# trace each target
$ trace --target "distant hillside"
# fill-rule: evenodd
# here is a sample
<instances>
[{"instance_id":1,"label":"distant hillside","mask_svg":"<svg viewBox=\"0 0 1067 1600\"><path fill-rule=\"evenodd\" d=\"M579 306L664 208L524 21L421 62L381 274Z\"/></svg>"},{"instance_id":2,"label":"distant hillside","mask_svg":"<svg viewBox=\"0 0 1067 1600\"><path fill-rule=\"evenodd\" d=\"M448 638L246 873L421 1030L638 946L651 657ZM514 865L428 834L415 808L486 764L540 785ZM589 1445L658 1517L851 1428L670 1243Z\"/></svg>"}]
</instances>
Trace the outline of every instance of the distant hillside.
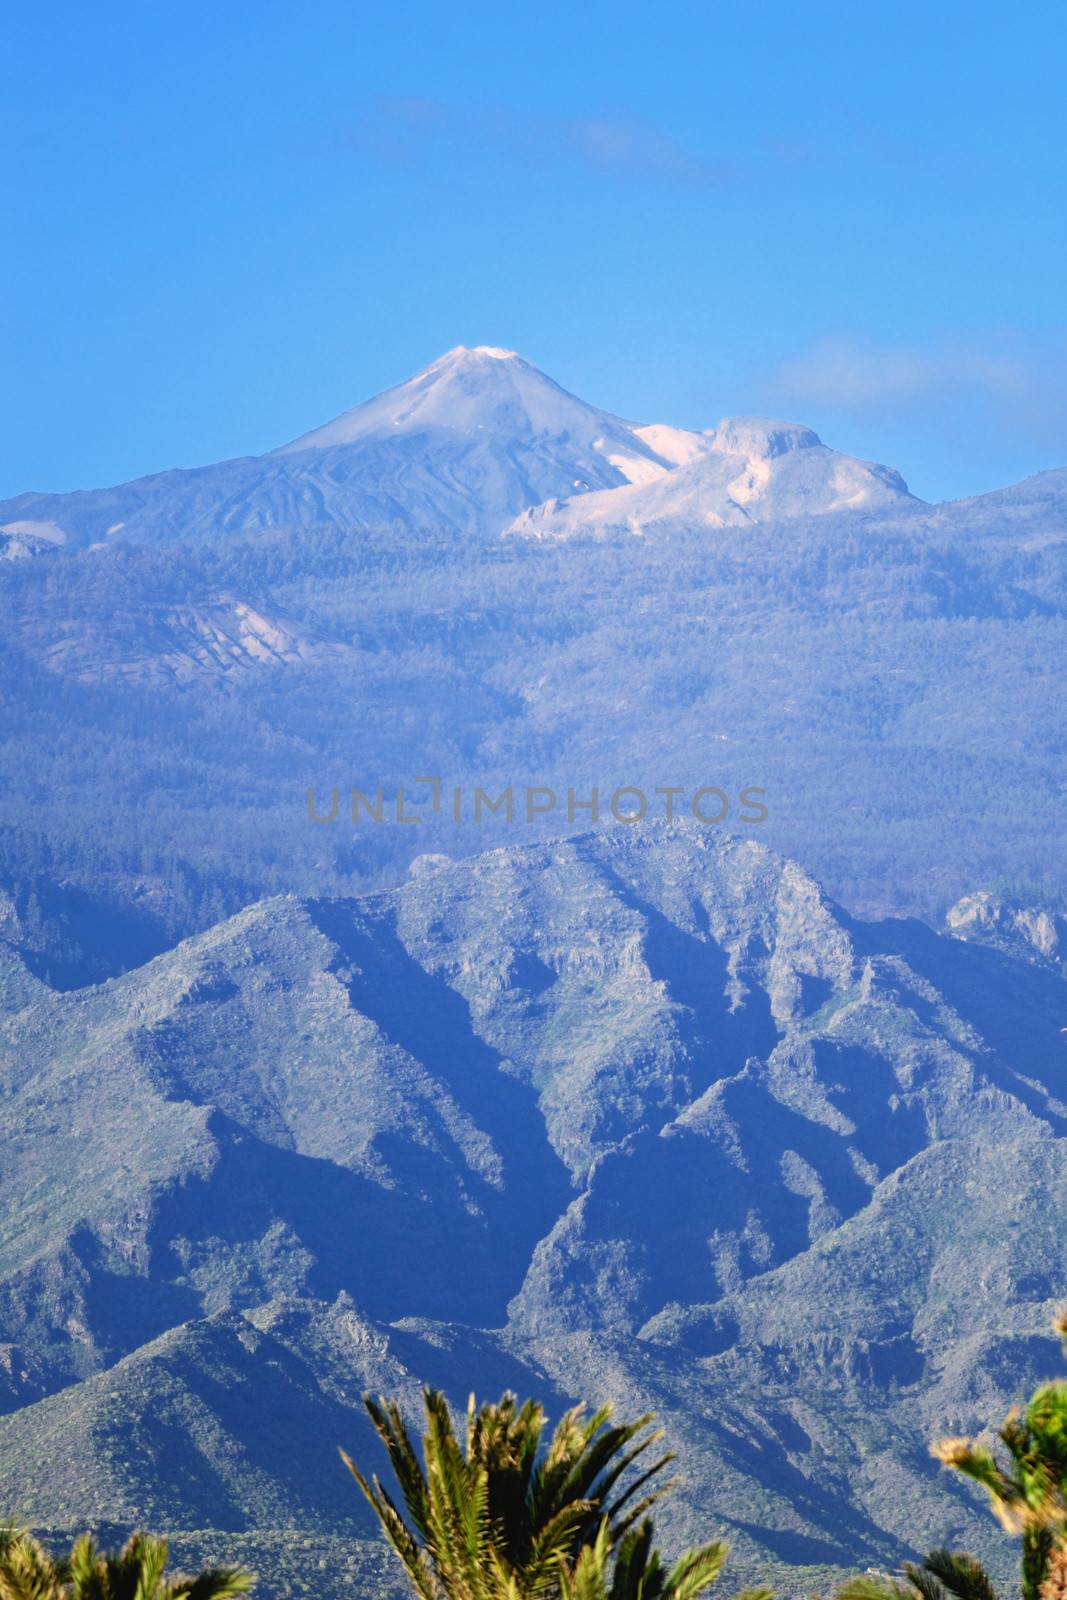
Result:
<instances>
[{"instance_id":1,"label":"distant hillside","mask_svg":"<svg viewBox=\"0 0 1067 1600\"><path fill-rule=\"evenodd\" d=\"M367 1448L359 1390L534 1391L557 1410L578 1395L660 1410L686 1470L668 1540L727 1532L742 1576L825 1593L834 1568L887 1563L936 1540L1004 1556L996 1532L925 1453L930 1433L983 1428L1055 1360L1044 1330L1067 1280L1059 1233L1067 1101L1063 948L1067 819L1067 478L1058 470L968 502L924 506L893 469L842 455L798 423L734 417L700 432L620 419L568 393L512 352L484 346L450 351L419 374L269 454L61 496L28 491L0 509L0 1285L0 1467L6 1507L46 1527L158 1520L207 1557L231 1541L270 1569L266 1600L299 1582L307 1540L327 1540L338 1570L384 1600L393 1581L332 1447ZM624 787L646 820L612 827L611 796ZM691 820L697 791L724 803L714 826ZM514 806L475 816L475 791ZM352 818L353 788L381 801ZM548 802L527 819L527 788Z\"/></svg>"},{"instance_id":2,"label":"distant hillside","mask_svg":"<svg viewBox=\"0 0 1067 1600\"><path fill-rule=\"evenodd\" d=\"M719 786L735 798L745 784L766 789L769 818L758 838L804 863L845 903L866 915L905 912L936 920L964 894L1025 883L1044 901L1067 893L1060 841L1067 831L1061 664L1067 655L1067 494L1062 471L959 504L924 506L893 470L840 455L800 424L736 417L701 432L624 421L569 394L514 353L481 347L451 351L416 376L271 454L68 495L23 494L0 511L0 695L5 731L0 790L0 935L22 950L36 973L65 988L117 973L268 894L348 895L399 881L416 853L465 854L538 835L470 816L473 789L548 784L560 798L541 835L567 827L566 793L629 786ZM306 816L306 790L408 787L427 773L468 797L458 826L447 809L426 828L315 827Z\"/></svg>"},{"instance_id":3,"label":"distant hillside","mask_svg":"<svg viewBox=\"0 0 1067 1600\"><path fill-rule=\"evenodd\" d=\"M902 922L853 921L799 868L751 840L718 838L694 825L624 827L456 862L426 859L398 890L353 900L270 899L102 987L59 996L12 965L1 1045L5 1166L0 1187L0 1329L7 1418L0 1423L0 1459L12 1509L43 1525L147 1519L180 1529L364 1537L369 1525L332 1452L336 1442L370 1448L357 1403L365 1387L413 1397L419 1381L442 1383L459 1403L470 1389L536 1391L558 1408L575 1395L662 1410L688 1485L667 1527L673 1540L714 1524L734 1538L742 1567L842 1567L947 1539L1000 1555L992 1526L924 1454L927 1434L980 1429L1056 1360L1046 1329L1067 1277L1061 1228L1067 1128L1066 993L1058 967Z\"/></svg>"}]
</instances>

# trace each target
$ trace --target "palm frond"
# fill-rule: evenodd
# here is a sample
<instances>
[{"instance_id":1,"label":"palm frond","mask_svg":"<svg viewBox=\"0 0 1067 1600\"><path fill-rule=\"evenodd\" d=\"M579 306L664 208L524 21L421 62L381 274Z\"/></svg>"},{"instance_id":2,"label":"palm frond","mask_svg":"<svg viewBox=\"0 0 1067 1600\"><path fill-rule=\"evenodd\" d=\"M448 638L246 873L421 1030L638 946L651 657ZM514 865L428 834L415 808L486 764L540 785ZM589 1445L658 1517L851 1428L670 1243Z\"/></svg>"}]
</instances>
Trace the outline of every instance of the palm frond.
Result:
<instances>
[{"instance_id":1,"label":"palm frond","mask_svg":"<svg viewBox=\"0 0 1067 1600\"><path fill-rule=\"evenodd\" d=\"M345 1452L341 1451L341 1457L374 1510L388 1541L402 1562L421 1600L437 1600L438 1590L432 1569L424 1548L412 1533L392 1499L376 1477L368 1482Z\"/></svg>"},{"instance_id":2,"label":"palm frond","mask_svg":"<svg viewBox=\"0 0 1067 1600\"><path fill-rule=\"evenodd\" d=\"M254 1576L241 1568L224 1566L205 1569L191 1578L178 1577L170 1581L166 1587L167 1600L230 1600L234 1597L246 1593L254 1586Z\"/></svg>"},{"instance_id":3,"label":"palm frond","mask_svg":"<svg viewBox=\"0 0 1067 1600\"><path fill-rule=\"evenodd\" d=\"M920 1565L905 1562L904 1569L908 1581L923 1600L945 1600L945 1589L933 1572Z\"/></svg>"},{"instance_id":4,"label":"palm frond","mask_svg":"<svg viewBox=\"0 0 1067 1600\"><path fill-rule=\"evenodd\" d=\"M365 1407L377 1432L385 1447L409 1514L419 1535L424 1538L428 1517L427 1487L425 1477L396 1402L383 1400L377 1402L367 1395L364 1400ZM430 1391L426 1391L424 1402L428 1407Z\"/></svg>"},{"instance_id":5,"label":"palm frond","mask_svg":"<svg viewBox=\"0 0 1067 1600\"><path fill-rule=\"evenodd\" d=\"M849 1578L834 1591L835 1600L915 1600L911 1590L890 1577L870 1574L861 1574Z\"/></svg>"},{"instance_id":6,"label":"palm frond","mask_svg":"<svg viewBox=\"0 0 1067 1600\"><path fill-rule=\"evenodd\" d=\"M964 1553L939 1548L931 1551L923 1561L923 1569L934 1576L950 1594L955 1595L958 1600L998 1600L996 1590L984 1569L976 1559Z\"/></svg>"},{"instance_id":7,"label":"palm frond","mask_svg":"<svg viewBox=\"0 0 1067 1600\"><path fill-rule=\"evenodd\" d=\"M54 1563L39 1542L25 1530L5 1530L5 1537L0 1548L0 1600L61 1600L62 1592L60 1576Z\"/></svg>"},{"instance_id":8,"label":"palm frond","mask_svg":"<svg viewBox=\"0 0 1067 1600\"><path fill-rule=\"evenodd\" d=\"M640 1600L647 1595L650 1600L659 1593L662 1582L662 1567L658 1556L653 1547L653 1525L647 1518L641 1525L628 1531L618 1543L614 1572L611 1587L611 1600ZM611 1529L605 1518L604 1527L606 1541L611 1539Z\"/></svg>"},{"instance_id":9,"label":"palm frond","mask_svg":"<svg viewBox=\"0 0 1067 1600\"><path fill-rule=\"evenodd\" d=\"M672 1600L693 1600L714 1582L720 1574L728 1553L728 1547L723 1541L717 1541L687 1551L671 1570L666 1580L665 1593Z\"/></svg>"},{"instance_id":10,"label":"palm frond","mask_svg":"<svg viewBox=\"0 0 1067 1600\"><path fill-rule=\"evenodd\" d=\"M674 1457L668 1450L647 1454L663 1437L648 1414L626 1424L613 1423L611 1406L569 1408L547 1438L544 1408L530 1400L520 1404L510 1391L494 1404L468 1401L464 1427L459 1436L444 1394L429 1387L422 1392L426 1426L419 1460L396 1403L382 1398L364 1402L401 1491L395 1502L376 1477L366 1478L347 1455L342 1456L399 1557L420 1600L674 1600L696 1600L720 1570L726 1546L710 1545L688 1553L668 1575L653 1542L648 1512L675 1480L656 1482Z\"/></svg>"}]
</instances>

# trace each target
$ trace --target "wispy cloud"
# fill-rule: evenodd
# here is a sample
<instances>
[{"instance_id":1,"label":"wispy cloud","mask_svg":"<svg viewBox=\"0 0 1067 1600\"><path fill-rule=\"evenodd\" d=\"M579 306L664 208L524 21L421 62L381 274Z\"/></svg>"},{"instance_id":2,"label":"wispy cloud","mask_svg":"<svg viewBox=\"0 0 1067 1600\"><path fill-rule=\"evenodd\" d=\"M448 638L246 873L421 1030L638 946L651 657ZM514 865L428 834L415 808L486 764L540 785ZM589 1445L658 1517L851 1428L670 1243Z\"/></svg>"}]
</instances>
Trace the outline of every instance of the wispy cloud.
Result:
<instances>
[{"instance_id":1,"label":"wispy cloud","mask_svg":"<svg viewBox=\"0 0 1067 1600\"><path fill-rule=\"evenodd\" d=\"M798 407L825 407L860 416L880 417L906 407L958 404L992 413L1014 431L1044 443L1063 444L1067 438L1067 333L1059 329L1040 338L1017 330L1001 329L963 335L944 335L925 345L887 345L852 336L823 339L780 367L771 382L781 399Z\"/></svg>"},{"instance_id":2,"label":"wispy cloud","mask_svg":"<svg viewBox=\"0 0 1067 1600\"><path fill-rule=\"evenodd\" d=\"M1027 362L1013 341L997 336L980 342L940 340L930 347L887 346L856 338L842 337L823 339L799 356L783 364L777 375L778 387L787 395L858 411L876 409L933 393L976 386L1005 396L1020 393L1026 384Z\"/></svg>"},{"instance_id":3,"label":"wispy cloud","mask_svg":"<svg viewBox=\"0 0 1067 1600\"><path fill-rule=\"evenodd\" d=\"M665 130L626 111L593 116L561 117L539 113L528 114L498 103L463 108L429 97L382 98L369 105L343 133L344 145L359 154L400 164L412 164L446 145L480 157L505 155L527 162L554 165L567 164L593 172L636 180L701 188L722 188L736 181L741 174L733 163L709 158L681 143Z\"/></svg>"},{"instance_id":4,"label":"wispy cloud","mask_svg":"<svg viewBox=\"0 0 1067 1600\"><path fill-rule=\"evenodd\" d=\"M735 181L739 175L737 168L726 162L709 160L688 149L660 128L631 115L568 119L545 131L555 142L561 157L569 156L592 168L655 181L667 181L690 185L720 187Z\"/></svg>"}]
</instances>

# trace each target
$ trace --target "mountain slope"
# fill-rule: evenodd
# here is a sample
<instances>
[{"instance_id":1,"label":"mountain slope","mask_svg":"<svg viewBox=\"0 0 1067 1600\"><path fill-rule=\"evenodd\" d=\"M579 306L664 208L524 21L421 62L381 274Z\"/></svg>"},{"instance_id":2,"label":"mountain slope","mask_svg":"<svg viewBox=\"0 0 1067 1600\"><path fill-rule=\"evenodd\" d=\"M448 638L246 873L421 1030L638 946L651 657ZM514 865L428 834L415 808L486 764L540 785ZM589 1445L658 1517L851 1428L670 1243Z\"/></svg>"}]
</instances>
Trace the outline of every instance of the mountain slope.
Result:
<instances>
[{"instance_id":1,"label":"mountain slope","mask_svg":"<svg viewBox=\"0 0 1067 1600\"><path fill-rule=\"evenodd\" d=\"M748 526L796 518L850 512L866 514L901 511L917 506L899 473L879 465L858 461L827 448L815 433L803 427L757 418L725 419L706 436L705 448L669 476L577 497L555 499L523 512L506 531L514 537L554 540L624 533L647 533L670 526L691 531Z\"/></svg>"},{"instance_id":2,"label":"mountain slope","mask_svg":"<svg viewBox=\"0 0 1067 1600\"><path fill-rule=\"evenodd\" d=\"M13 1401L106 1364L179 1318L298 1291L329 1298L346 1289L379 1318L416 1314L499 1324L511 1299L517 1324L536 1332L574 1327L637 1328L671 1302L701 1303L790 1258L865 1206L880 1179L938 1139L1059 1138L1067 1128L1059 973L908 925L851 923L798 868L755 844L691 827L647 824L549 845L496 850L471 862L427 862L398 891L349 902L265 901L119 980L63 996L33 985L2 1024L3 1113L9 1152L0 1193L0 1334L26 1356L12 1371Z\"/></svg>"},{"instance_id":3,"label":"mountain slope","mask_svg":"<svg viewBox=\"0 0 1067 1600\"><path fill-rule=\"evenodd\" d=\"M699 436L668 428L642 429L578 400L512 352L458 346L413 378L267 455L160 473L112 488L61 495L23 494L0 505L0 529L23 555L40 546L47 529L51 546L79 547L118 538L153 543L209 539L272 527L338 526L371 534L399 523L412 534L496 534L518 512L553 495L570 494L662 475L701 444Z\"/></svg>"},{"instance_id":4,"label":"mountain slope","mask_svg":"<svg viewBox=\"0 0 1067 1600\"><path fill-rule=\"evenodd\" d=\"M369 1526L331 1452L339 1441L369 1453L358 1397L365 1387L416 1400L419 1382L439 1383L461 1405L471 1387L539 1393L557 1415L574 1396L660 1410L687 1482L663 1529L673 1544L722 1528L737 1545L738 1577L888 1562L941 1538L1004 1556L968 1495L936 1477L925 1435L984 1426L1052 1359L1042 1334L1067 1272L1058 1226L1067 1136L1064 984L1057 965L904 923L851 920L800 868L753 842L678 823L625 827L453 861L430 856L396 890L346 901L267 900L112 982L60 996L11 967L2 1039L2 1133L8 1155L0 1191L0 1467L22 1513L41 1523L164 1521L193 1540L228 1527L250 1540L363 1537Z\"/></svg>"},{"instance_id":5,"label":"mountain slope","mask_svg":"<svg viewBox=\"0 0 1067 1600\"><path fill-rule=\"evenodd\" d=\"M810 430L756 419L725 421L706 435L662 425L634 425L575 398L513 352L487 347L456 347L414 377L266 455L153 475L118 487L59 495L27 493L0 504L0 531L14 556L123 540L154 543L211 539L275 527L339 527L372 535L399 525L411 535L497 535L506 528L540 537L567 537L580 526L599 531L684 520L702 528L837 511L885 509L909 503L906 486L895 472L828 451Z\"/></svg>"},{"instance_id":6,"label":"mountain slope","mask_svg":"<svg viewBox=\"0 0 1067 1600\"><path fill-rule=\"evenodd\" d=\"M922 507L877 473L816 446L803 428L757 423L705 435L628 425L570 397L515 356L458 350L417 379L343 418L324 443L121 488L131 519L102 492L63 499L74 547L36 542L44 557L0 563L0 684L6 735L0 802L0 889L12 899L35 969L65 984L98 979L279 889L316 898L395 882L419 850L471 853L507 837L504 825L436 819L432 847L413 829L311 829L303 802L309 785L396 785L429 771L466 791L536 778L561 798L547 831L562 828L569 785L764 787L770 812L762 838L806 864L839 897L869 915L904 909L933 919L974 887L1022 886L1031 900L1064 892L1062 682L1067 612L1067 517L1056 493L1019 485L1019 502ZM574 530L634 497L647 538L499 538L500 530L549 496ZM876 510L828 511L839 466L890 498ZM709 530L715 505L758 522ZM720 500L759 469L752 498ZM33 520L7 507L5 524Z\"/></svg>"},{"instance_id":7,"label":"mountain slope","mask_svg":"<svg viewBox=\"0 0 1067 1600\"><path fill-rule=\"evenodd\" d=\"M673 428L640 428L577 399L514 352L493 347L458 347L448 352L411 379L363 403L271 453L279 456L410 436L428 440L444 434L472 438L482 433L506 446L558 451L562 460L568 450L616 468L616 478L660 477L668 466L702 447L700 436Z\"/></svg>"}]
</instances>

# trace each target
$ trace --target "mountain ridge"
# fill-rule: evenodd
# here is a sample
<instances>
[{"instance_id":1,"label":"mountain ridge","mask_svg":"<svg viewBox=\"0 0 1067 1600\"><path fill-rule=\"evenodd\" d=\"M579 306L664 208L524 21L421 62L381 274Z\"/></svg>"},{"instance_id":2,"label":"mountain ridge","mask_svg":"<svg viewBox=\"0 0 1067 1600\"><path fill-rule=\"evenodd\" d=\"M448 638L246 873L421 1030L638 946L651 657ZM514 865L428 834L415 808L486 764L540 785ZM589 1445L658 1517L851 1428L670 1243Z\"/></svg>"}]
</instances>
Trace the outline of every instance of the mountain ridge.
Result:
<instances>
[{"instance_id":1,"label":"mountain ridge","mask_svg":"<svg viewBox=\"0 0 1067 1600\"><path fill-rule=\"evenodd\" d=\"M544 1395L557 1413L578 1396L661 1410L689 1482L663 1527L671 1542L727 1531L753 1581L799 1566L886 1565L937 1541L1004 1555L965 1493L937 1478L924 1450L929 1433L983 1428L1050 1365L1042 1334L1067 1268L1058 1230L1067 1121L1064 997L1062 672L1067 618L1067 497L1061 472L951 506L923 506L891 470L837 455L799 424L735 417L704 433L626 422L568 395L512 352L450 351L422 374L271 454L96 492L6 502L0 690L8 731L0 812L0 1465L26 1487L35 1521L157 1514L192 1539L214 1513L244 1539L363 1538L330 1446L362 1438L358 1389L439 1381L461 1406L471 1383ZM730 804L755 783L768 817L745 837L683 823L563 829L569 794L685 794L713 784ZM469 798L534 782L556 793L555 821L470 817ZM468 800L460 823L421 800L418 826L395 827L393 797L424 773ZM351 786L390 797L382 824L348 820ZM292 1460L270 1419L291 1420Z\"/></svg>"},{"instance_id":2,"label":"mountain ridge","mask_svg":"<svg viewBox=\"0 0 1067 1600\"><path fill-rule=\"evenodd\" d=\"M1005 1552L968 1498L935 1477L923 1431L980 1428L1050 1356L1040 1338L1067 1262L1055 1221L1067 1136L1059 967L907 922L861 923L847 916L802 869L757 843L684 824L643 823L434 863L393 889L346 901L279 896L257 904L117 979L63 996L30 982L0 1021L0 1122L9 1156L0 1197L0 1468L23 1486L25 1513L47 1524L150 1515L191 1536L214 1506L215 1530L363 1538L368 1526L330 1451L334 1442L370 1449L358 1394L381 1387L413 1403L420 1381L440 1382L459 1404L472 1384L540 1393L557 1412L578 1396L661 1412L688 1484L663 1526L673 1544L714 1523L734 1540L745 1571L882 1562L949 1535L1001 1562ZM970 1271L980 1241L994 1240L980 1285Z\"/></svg>"},{"instance_id":3,"label":"mountain ridge","mask_svg":"<svg viewBox=\"0 0 1067 1600\"><path fill-rule=\"evenodd\" d=\"M680 470L693 474L702 460L722 458L719 472L696 479L697 489L732 507L738 520L879 506L908 495L900 475L840 456L809 464L802 486L762 504L767 439L803 439L811 432L786 423L764 426L764 448L756 445L751 418L724 422L702 434L662 424L633 424L577 399L514 352L489 347L455 347L415 376L263 455L149 475L128 484L61 495L24 493L0 504L0 529L12 554L24 556L60 546L90 546L118 538L165 542L178 538L215 538L280 524L373 527L399 518L468 535L495 536L544 503L632 488L620 516L632 520L652 485ZM594 526L604 516L602 507L589 507Z\"/></svg>"},{"instance_id":4,"label":"mountain ridge","mask_svg":"<svg viewBox=\"0 0 1067 1600\"><path fill-rule=\"evenodd\" d=\"M548 501L521 514L506 530L507 536L554 540L625 533L644 534L670 524L689 531L744 527L807 516L898 512L921 506L896 470L829 451L813 429L763 418L727 418L704 435L708 445L666 478L592 492L580 497Z\"/></svg>"}]
</instances>

